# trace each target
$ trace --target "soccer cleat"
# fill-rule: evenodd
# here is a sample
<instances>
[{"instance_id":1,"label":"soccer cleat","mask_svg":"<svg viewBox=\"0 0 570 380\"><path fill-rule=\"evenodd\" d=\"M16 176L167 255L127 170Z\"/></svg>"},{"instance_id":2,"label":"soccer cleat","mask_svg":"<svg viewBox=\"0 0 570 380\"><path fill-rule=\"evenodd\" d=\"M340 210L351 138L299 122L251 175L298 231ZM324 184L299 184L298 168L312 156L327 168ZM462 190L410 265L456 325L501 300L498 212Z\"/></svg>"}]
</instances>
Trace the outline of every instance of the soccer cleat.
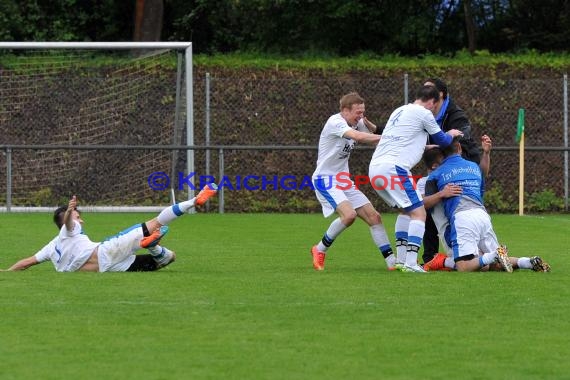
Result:
<instances>
[{"instance_id":1,"label":"soccer cleat","mask_svg":"<svg viewBox=\"0 0 570 380\"><path fill-rule=\"evenodd\" d=\"M394 270L403 272L404 264L402 263L396 262L396 264L394 266Z\"/></svg>"},{"instance_id":2,"label":"soccer cleat","mask_svg":"<svg viewBox=\"0 0 570 380\"><path fill-rule=\"evenodd\" d=\"M162 247L162 250L161 255L157 256L159 257L154 257L155 262L156 261L157 265L157 269L160 269L165 267L175 261L176 257L175 252L171 251L164 247Z\"/></svg>"},{"instance_id":3,"label":"soccer cleat","mask_svg":"<svg viewBox=\"0 0 570 380\"><path fill-rule=\"evenodd\" d=\"M314 246L313 246L311 250L311 254L313 259L313 266L315 270L320 271L324 270L325 253L318 250L316 245Z\"/></svg>"},{"instance_id":4,"label":"soccer cleat","mask_svg":"<svg viewBox=\"0 0 570 380\"><path fill-rule=\"evenodd\" d=\"M412 273L427 273L422 267L417 264L410 266L406 264L405 264L402 269L401 271L403 272Z\"/></svg>"},{"instance_id":5,"label":"soccer cleat","mask_svg":"<svg viewBox=\"0 0 570 380\"><path fill-rule=\"evenodd\" d=\"M508 250L506 246L502 245L497 248L497 253L496 262L500 264L503 269L507 272L512 273L513 271L512 265L510 262L508 254Z\"/></svg>"},{"instance_id":6,"label":"soccer cleat","mask_svg":"<svg viewBox=\"0 0 570 380\"><path fill-rule=\"evenodd\" d=\"M431 271L444 270L445 266L445 261L447 257L446 255L441 253L437 253L432 260L431 260L426 263L425 263L423 267L425 271Z\"/></svg>"},{"instance_id":7,"label":"soccer cleat","mask_svg":"<svg viewBox=\"0 0 570 380\"><path fill-rule=\"evenodd\" d=\"M551 268L549 264L543 261L540 256L535 256L530 258L530 262L532 266L531 270L538 272L550 272Z\"/></svg>"},{"instance_id":8,"label":"soccer cleat","mask_svg":"<svg viewBox=\"0 0 570 380\"><path fill-rule=\"evenodd\" d=\"M143 238L140 243L140 247L143 248L150 248L154 247L159 244L160 240L167 234L169 230L169 226L161 226L161 227L148 236Z\"/></svg>"},{"instance_id":9,"label":"soccer cleat","mask_svg":"<svg viewBox=\"0 0 570 380\"><path fill-rule=\"evenodd\" d=\"M217 193L218 189L217 185L214 183L208 183L210 184L206 184L196 197L196 199L195 204L200 206L204 204L212 197Z\"/></svg>"}]
</instances>

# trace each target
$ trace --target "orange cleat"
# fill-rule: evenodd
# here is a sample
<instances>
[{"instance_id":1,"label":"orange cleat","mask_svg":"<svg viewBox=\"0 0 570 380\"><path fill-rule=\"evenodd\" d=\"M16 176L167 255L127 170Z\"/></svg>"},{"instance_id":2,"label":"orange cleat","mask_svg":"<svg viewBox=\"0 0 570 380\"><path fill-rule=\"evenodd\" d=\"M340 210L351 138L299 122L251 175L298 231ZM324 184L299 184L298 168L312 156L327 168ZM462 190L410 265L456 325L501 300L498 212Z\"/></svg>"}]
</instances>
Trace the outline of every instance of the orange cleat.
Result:
<instances>
[{"instance_id":1,"label":"orange cleat","mask_svg":"<svg viewBox=\"0 0 570 380\"><path fill-rule=\"evenodd\" d=\"M160 241L162 237L167 234L169 230L169 226L161 226L160 228L155 230L153 233L148 236L143 238L140 243L140 247L143 248L150 248L154 247L159 244Z\"/></svg>"},{"instance_id":2,"label":"orange cleat","mask_svg":"<svg viewBox=\"0 0 570 380\"><path fill-rule=\"evenodd\" d=\"M324 270L325 253L318 250L316 245L312 247L311 252L313 259L313 266L315 270L320 271Z\"/></svg>"},{"instance_id":3,"label":"orange cleat","mask_svg":"<svg viewBox=\"0 0 570 380\"><path fill-rule=\"evenodd\" d=\"M206 185L205 185L201 191L200 191L196 197L196 199L195 204L200 206L204 204L212 197L217 193L218 189L217 185L214 183L210 183Z\"/></svg>"},{"instance_id":4,"label":"orange cleat","mask_svg":"<svg viewBox=\"0 0 570 380\"><path fill-rule=\"evenodd\" d=\"M445 254L441 253L437 253L432 260L431 260L427 263L424 264L423 269L427 271L432 271L445 270L445 260L447 257Z\"/></svg>"}]
</instances>

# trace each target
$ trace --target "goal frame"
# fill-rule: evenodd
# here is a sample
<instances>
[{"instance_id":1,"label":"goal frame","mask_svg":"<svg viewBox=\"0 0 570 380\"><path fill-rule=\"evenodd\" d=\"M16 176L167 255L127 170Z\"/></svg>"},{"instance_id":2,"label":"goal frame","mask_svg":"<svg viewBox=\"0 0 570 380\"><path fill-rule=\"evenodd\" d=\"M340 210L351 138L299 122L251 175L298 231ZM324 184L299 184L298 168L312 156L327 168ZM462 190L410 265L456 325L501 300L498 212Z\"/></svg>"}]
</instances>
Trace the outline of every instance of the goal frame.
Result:
<instances>
[{"instance_id":1,"label":"goal frame","mask_svg":"<svg viewBox=\"0 0 570 380\"><path fill-rule=\"evenodd\" d=\"M0 50L35 50L66 49L79 50L83 49L100 50L130 50L167 49L177 51L177 73L176 92L175 127L178 131L179 121L182 81L182 69L184 65L184 79L186 83L186 143L188 147L194 146L194 119L193 96L193 63L192 42L0 42ZM158 207L101 207L91 206L89 211L97 211L106 212L110 211L125 212L155 212ZM6 204L4 208L0 207L0 212L30 212L32 208L28 207L12 207L11 198L10 178L8 178ZM187 173L193 173L195 168L193 149L187 149ZM194 189L189 185L188 190L188 200L194 196ZM171 193L171 201L175 204L174 192ZM37 211L46 211L41 206Z\"/></svg>"}]
</instances>

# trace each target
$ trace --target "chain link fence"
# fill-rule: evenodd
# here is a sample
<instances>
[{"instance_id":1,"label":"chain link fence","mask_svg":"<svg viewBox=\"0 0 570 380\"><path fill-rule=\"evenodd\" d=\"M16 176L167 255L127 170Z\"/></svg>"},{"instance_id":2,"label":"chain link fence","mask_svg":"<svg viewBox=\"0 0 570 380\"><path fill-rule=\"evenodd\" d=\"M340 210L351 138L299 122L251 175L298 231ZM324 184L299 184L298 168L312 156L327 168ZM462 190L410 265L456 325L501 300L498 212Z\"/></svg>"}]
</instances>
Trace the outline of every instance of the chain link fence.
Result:
<instances>
[{"instance_id":1,"label":"chain link fence","mask_svg":"<svg viewBox=\"0 0 570 380\"><path fill-rule=\"evenodd\" d=\"M341 74L314 72L296 73L273 70L243 74L214 73L208 76L198 67L194 76L194 145L195 175L190 178L186 172L186 127L174 127L174 106L176 67L161 61L150 72L154 75L131 74L139 87L121 87L120 73L91 72L87 75L77 70L58 70L55 77L37 73L23 77L5 69L1 74L0 128L3 145L90 145L93 149L36 148L15 150L0 157L0 194L0 202L6 202L7 188L11 185L13 206L54 206L75 193L87 204L118 205L164 205L171 201L170 187L178 199L183 198L190 183L199 184L200 175L211 175L224 182L222 198L211 202L210 209L231 212L321 212L312 189L304 183L315 168L319 135L327 118L338 111L340 96L351 91L358 91L366 99L366 116L381 127L394 109L412 99L414 91L426 79L402 74L379 78L369 71ZM515 139L518 109L526 108L526 123L525 190L529 196L553 192L553 211L567 209L568 179L567 155L567 102L565 77L561 76L537 79L510 79L463 77L446 78L451 96L470 118L475 140L487 133L493 140L491 170L487 185L491 210L511 212L517 209L519 153ZM352 174L367 175L372 148L360 147L351 155L350 166ZM388 211L368 184L361 188L381 211ZM165 173L162 186L153 188L149 178L154 173ZM93 89L91 82L99 83L98 102L92 101ZM419 164L414 174L423 174L424 168ZM98 149L103 144L114 149ZM95 111L86 113L86 106Z\"/></svg>"}]
</instances>

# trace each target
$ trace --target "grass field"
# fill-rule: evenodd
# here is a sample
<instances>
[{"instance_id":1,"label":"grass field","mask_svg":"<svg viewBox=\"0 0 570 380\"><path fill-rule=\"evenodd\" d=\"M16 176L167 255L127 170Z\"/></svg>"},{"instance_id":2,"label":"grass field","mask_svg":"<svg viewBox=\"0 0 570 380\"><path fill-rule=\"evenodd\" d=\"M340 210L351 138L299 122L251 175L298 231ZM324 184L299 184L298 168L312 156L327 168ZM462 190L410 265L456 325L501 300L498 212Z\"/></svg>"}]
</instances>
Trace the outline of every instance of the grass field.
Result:
<instances>
[{"instance_id":1,"label":"grass field","mask_svg":"<svg viewBox=\"0 0 570 380\"><path fill-rule=\"evenodd\" d=\"M495 230L513 256L540 255L553 266L552 273L439 273L417 274L388 272L363 223L359 221L339 238L329 253L325 272L313 272L308 248L318 240L329 222L318 215L196 214L175 221L163 243L177 252L178 262L156 273L56 273L49 262L22 272L0 273L1 304L0 353L0 379L445 379L570 379L570 254L570 216L494 216ZM48 214L2 214L0 220L3 242L0 257L0 267L6 268L18 259L32 254L57 233ZM96 241L153 215L129 214L84 214L85 230ZM395 215L383 216L392 236Z\"/></svg>"}]
</instances>

